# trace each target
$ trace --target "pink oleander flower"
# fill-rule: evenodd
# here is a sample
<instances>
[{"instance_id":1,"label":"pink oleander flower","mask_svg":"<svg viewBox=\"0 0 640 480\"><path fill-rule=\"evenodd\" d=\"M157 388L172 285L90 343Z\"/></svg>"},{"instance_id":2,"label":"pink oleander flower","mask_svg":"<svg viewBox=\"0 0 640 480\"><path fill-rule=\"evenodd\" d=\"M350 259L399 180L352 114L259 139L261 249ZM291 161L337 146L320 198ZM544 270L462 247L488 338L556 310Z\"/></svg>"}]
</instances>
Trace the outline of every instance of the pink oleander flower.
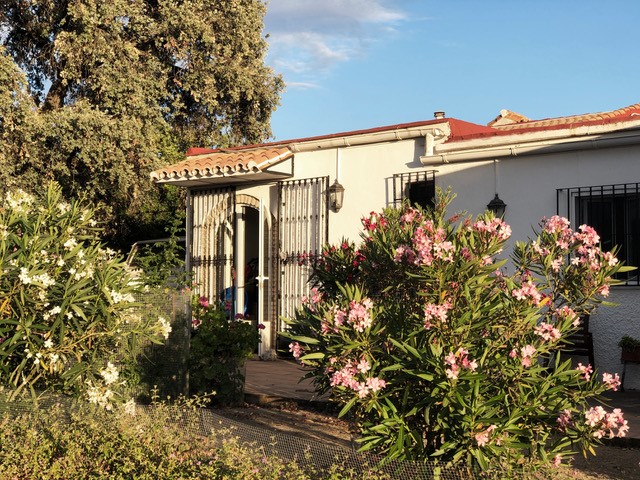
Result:
<instances>
[{"instance_id":1,"label":"pink oleander flower","mask_svg":"<svg viewBox=\"0 0 640 480\"><path fill-rule=\"evenodd\" d=\"M555 273L559 272L564 262L564 261L563 257L561 257L554 259L551 263L551 267L552 269Z\"/></svg>"},{"instance_id":2,"label":"pink oleander flower","mask_svg":"<svg viewBox=\"0 0 640 480\"><path fill-rule=\"evenodd\" d=\"M629 430L628 421L624 420L621 409L615 409L610 413L606 412L602 406L597 406L589 409L585 414L585 424L596 429L593 433L593 437L600 439L606 435L610 438L619 437L624 437Z\"/></svg>"},{"instance_id":3,"label":"pink oleander flower","mask_svg":"<svg viewBox=\"0 0 640 480\"><path fill-rule=\"evenodd\" d=\"M396 249L396 253L394 257L394 262L399 263L405 260L410 264L416 264L416 253L409 247L405 245L401 245Z\"/></svg>"},{"instance_id":4,"label":"pink oleander flower","mask_svg":"<svg viewBox=\"0 0 640 480\"><path fill-rule=\"evenodd\" d=\"M536 327L534 331L538 335L547 341L557 341L561 336L560 331L552 325L548 323L542 323Z\"/></svg>"},{"instance_id":5,"label":"pink oleander flower","mask_svg":"<svg viewBox=\"0 0 640 480\"><path fill-rule=\"evenodd\" d=\"M356 367L358 371L364 374L365 373L371 369L371 367L368 361L364 358L362 358Z\"/></svg>"},{"instance_id":6,"label":"pink oleander flower","mask_svg":"<svg viewBox=\"0 0 640 480\"><path fill-rule=\"evenodd\" d=\"M522 347L520 352L522 357L521 362L524 367L528 367L531 366L532 357L536 351L535 347L531 345L527 345L524 347Z\"/></svg>"},{"instance_id":7,"label":"pink oleander flower","mask_svg":"<svg viewBox=\"0 0 640 480\"><path fill-rule=\"evenodd\" d=\"M476 442L479 447L481 447L489 443L491 433L497 428L496 425L490 425L487 429L483 431L476 434L475 437Z\"/></svg>"},{"instance_id":8,"label":"pink oleander flower","mask_svg":"<svg viewBox=\"0 0 640 480\"><path fill-rule=\"evenodd\" d=\"M375 212L370 212L369 218L362 218L361 220L363 225L368 231L372 232L379 228L384 228L387 224L387 222L383 215L378 214Z\"/></svg>"},{"instance_id":9,"label":"pink oleander flower","mask_svg":"<svg viewBox=\"0 0 640 480\"><path fill-rule=\"evenodd\" d=\"M571 234L570 222L568 219L555 215L548 219L543 218L542 223L544 231L548 233L554 234L558 233L565 234Z\"/></svg>"},{"instance_id":10,"label":"pink oleander flower","mask_svg":"<svg viewBox=\"0 0 640 480\"><path fill-rule=\"evenodd\" d=\"M315 286L311 290L311 303L315 304L319 303L322 299L323 295Z\"/></svg>"},{"instance_id":11,"label":"pink oleander flower","mask_svg":"<svg viewBox=\"0 0 640 480\"><path fill-rule=\"evenodd\" d=\"M304 351L304 350L301 345L297 342L291 342L289 345L289 351L293 354L294 358L299 359Z\"/></svg>"},{"instance_id":12,"label":"pink oleander flower","mask_svg":"<svg viewBox=\"0 0 640 480\"><path fill-rule=\"evenodd\" d=\"M562 319L571 318L573 319L572 324L574 327L578 327L581 322L580 317L569 307L565 305L558 309L556 309L554 313L557 317Z\"/></svg>"},{"instance_id":13,"label":"pink oleander flower","mask_svg":"<svg viewBox=\"0 0 640 480\"><path fill-rule=\"evenodd\" d=\"M449 367L451 368L445 369L445 374L447 378L453 379L457 379L459 375L460 368L458 365L454 364Z\"/></svg>"},{"instance_id":14,"label":"pink oleander flower","mask_svg":"<svg viewBox=\"0 0 640 480\"><path fill-rule=\"evenodd\" d=\"M582 373L584 381L589 381L591 377L591 373L593 373L593 368L590 364L586 365L586 366L581 363L578 363L576 370L580 371Z\"/></svg>"},{"instance_id":15,"label":"pink oleander flower","mask_svg":"<svg viewBox=\"0 0 640 480\"><path fill-rule=\"evenodd\" d=\"M370 312L373 305L370 299L366 298L360 302L351 301L349 305L349 312L347 318L347 322L352 325L355 330L362 333L366 329L370 327L372 323Z\"/></svg>"},{"instance_id":16,"label":"pink oleander flower","mask_svg":"<svg viewBox=\"0 0 640 480\"><path fill-rule=\"evenodd\" d=\"M468 351L461 347L455 352L451 352L444 357L444 362L449 368L445 368L445 374L447 378L456 379L458 378L460 371L460 367L464 368L471 371L475 371L478 366L477 361L468 359Z\"/></svg>"},{"instance_id":17,"label":"pink oleander flower","mask_svg":"<svg viewBox=\"0 0 640 480\"><path fill-rule=\"evenodd\" d=\"M205 308L209 307L209 301L207 297L205 296L201 296L198 301L199 301L200 306L204 307Z\"/></svg>"},{"instance_id":18,"label":"pink oleander flower","mask_svg":"<svg viewBox=\"0 0 640 480\"><path fill-rule=\"evenodd\" d=\"M377 377L371 377L366 380L366 385L372 392L376 392L386 387L386 381L381 379Z\"/></svg>"},{"instance_id":19,"label":"pink oleander flower","mask_svg":"<svg viewBox=\"0 0 640 480\"><path fill-rule=\"evenodd\" d=\"M561 465L562 461L562 458L560 454L557 454L554 458L552 462L553 466L557 468Z\"/></svg>"},{"instance_id":20,"label":"pink oleander flower","mask_svg":"<svg viewBox=\"0 0 640 480\"><path fill-rule=\"evenodd\" d=\"M346 320L347 316L346 312L342 310L337 308L337 306L334 306L334 318L333 318L335 326L338 327L344 324L345 320Z\"/></svg>"},{"instance_id":21,"label":"pink oleander flower","mask_svg":"<svg viewBox=\"0 0 640 480\"><path fill-rule=\"evenodd\" d=\"M474 223L469 228L475 232L488 234L490 238L495 238L500 241L505 241L510 237L512 232L510 226L500 219L496 217L489 221L479 220Z\"/></svg>"},{"instance_id":22,"label":"pink oleander flower","mask_svg":"<svg viewBox=\"0 0 640 480\"><path fill-rule=\"evenodd\" d=\"M531 299L534 303L538 304L542 299L542 295L538 291L535 284L530 280L528 280L522 284L520 289L512 289L512 296L519 300Z\"/></svg>"},{"instance_id":23,"label":"pink oleander flower","mask_svg":"<svg viewBox=\"0 0 640 480\"><path fill-rule=\"evenodd\" d=\"M604 253L603 254L603 259L608 265L608 266L612 267L618 264L619 260L610 252L606 252Z\"/></svg>"},{"instance_id":24,"label":"pink oleander flower","mask_svg":"<svg viewBox=\"0 0 640 480\"><path fill-rule=\"evenodd\" d=\"M568 409L564 409L556 420L556 422L561 430L564 431L568 426L572 425L573 421L572 420L572 412Z\"/></svg>"},{"instance_id":25,"label":"pink oleander flower","mask_svg":"<svg viewBox=\"0 0 640 480\"><path fill-rule=\"evenodd\" d=\"M590 246L596 246L600 242L600 238L596 231L591 227L587 225L582 225L578 228L579 232L574 233L574 238L585 245Z\"/></svg>"},{"instance_id":26,"label":"pink oleander flower","mask_svg":"<svg viewBox=\"0 0 640 480\"><path fill-rule=\"evenodd\" d=\"M609 284L604 284L606 285L603 285L599 288L598 293L604 297L608 297L610 292L610 288Z\"/></svg>"},{"instance_id":27,"label":"pink oleander flower","mask_svg":"<svg viewBox=\"0 0 640 480\"><path fill-rule=\"evenodd\" d=\"M603 382L605 385L607 389L612 389L613 391L617 391L621 383L620 379L617 373L613 375L612 375L608 373L603 373Z\"/></svg>"},{"instance_id":28,"label":"pink oleander flower","mask_svg":"<svg viewBox=\"0 0 640 480\"><path fill-rule=\"evenodd\" d=\"M401 221L402 225L405 225L411 223L417 218L419 218L419 212L413 208L409 207L401 217Z\"/></svg>"},{"instance_id":29,"label":"pink oleander flower","mask_svg":"<svg viewBox=\"0 0 640 480\"><path fill-rule=\"evenodd\" d=\"M448 301L440 305L435 304L431 303L426 304L424 308L424 325L427 330L431 328L432 324L431 323L432 320L437 320L442 323L446 323L447 319L447 314L452 306Z\"/></svg>"}]
</instances>

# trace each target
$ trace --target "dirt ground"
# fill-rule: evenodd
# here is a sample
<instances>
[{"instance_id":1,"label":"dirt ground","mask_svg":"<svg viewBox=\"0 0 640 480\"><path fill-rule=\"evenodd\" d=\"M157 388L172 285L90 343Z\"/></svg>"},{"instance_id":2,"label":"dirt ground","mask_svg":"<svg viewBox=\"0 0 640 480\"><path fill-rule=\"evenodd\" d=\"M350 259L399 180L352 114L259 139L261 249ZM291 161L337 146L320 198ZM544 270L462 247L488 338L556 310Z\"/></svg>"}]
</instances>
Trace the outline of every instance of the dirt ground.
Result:
<instances>
[{"instance_id":1,"label":"dirt ground","mask_svg":"<svg viewBox=\"0 0 640 480\"><path fill-rule=\"evenodd\" d=\"M312 439L325 444L352 447L355 433L348 422L338 419L335 413L319 411L293 403L282 403L270 405L259 405L246 404L242 407L220 409L215 412L250 425L305 438ZM602 446L596 449L597 456L585 459L580 456L575 457L572 467L565 467L558 479L594 480L640 480L640 449L608 446Z\"/></svg>"}]
</instances>

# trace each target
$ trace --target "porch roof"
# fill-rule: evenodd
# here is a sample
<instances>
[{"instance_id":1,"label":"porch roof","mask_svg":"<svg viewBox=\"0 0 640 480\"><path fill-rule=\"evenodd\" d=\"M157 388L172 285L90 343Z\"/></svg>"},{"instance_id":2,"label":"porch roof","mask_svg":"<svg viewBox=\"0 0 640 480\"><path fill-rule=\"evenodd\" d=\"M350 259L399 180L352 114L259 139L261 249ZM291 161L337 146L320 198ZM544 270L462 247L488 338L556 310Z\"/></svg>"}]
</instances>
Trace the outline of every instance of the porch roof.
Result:
<instances>
[{"instance_id":1,"label":"porch roof","mask_svg":"<svg viewBox=\"0 0 640 480\"><path fill-rule=\"evenodd\" d=\"M187 186L209 185L219 183L229 184L284 177L283 172L268 172L269 167L291 158L295 154L288 148L283 146L279 147L271 147L255 148L248 150L224 150L226 149L196 151L181 162L161 168L151 173L151 178L158 183L169 183Z\"/></svg>"}]
</instances>

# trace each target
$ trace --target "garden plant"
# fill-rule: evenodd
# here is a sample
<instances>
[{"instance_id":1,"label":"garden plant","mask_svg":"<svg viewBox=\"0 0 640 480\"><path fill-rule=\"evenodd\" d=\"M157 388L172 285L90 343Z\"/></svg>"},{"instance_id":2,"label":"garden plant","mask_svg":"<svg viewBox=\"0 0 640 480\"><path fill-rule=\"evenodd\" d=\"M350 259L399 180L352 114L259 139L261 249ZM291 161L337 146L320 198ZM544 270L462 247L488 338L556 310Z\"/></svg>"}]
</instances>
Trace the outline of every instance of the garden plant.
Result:
<instances>
[{"instance_id":1,"label":"garden plant","mask_svg":"<svg viewBox=\"0 0 640 480\"><path fill-rule=\"evenodd\" d=\"M343 405L340 415L350 414L361 430L361 449L383 453L386 457L462 465L505 477L560 463L574 452L591 452L603 437L623 436L628 428L620 410L609 411L593 403L608 389L618 388L618 374L595 373L591 365L575 364L561 352L570 348L565 339L579 328L581 315L591 313L607 296L615 274L630 268L621 266L614 253L601 251L597 232L584 224L573 232L567 219L556 216L542 220L535 239L515 244L511 261L500 258L512 232L505 222L488 211L474 219L459 213L447 219L446 209L454 195L439 191L433 208L427 211L407 205L400 208L389 208L364 218L361 244L348 242L326 247L314 266L314 290L289 325L290 348L296 358L312 369L310 374L321 392L331 390L333 399Z\"/></svg>"},{"instance_id":2,"label":"garden plant","mask_svg":"<svg viewBox=\"0 0 640 480\"><path fill-rule=\"evenodd\" d=\"M164 342L171 330L169 319L159 316L152 306L135 302L134 294L144 288L134 278L122 258L114 251L103 247L99 240L103 228L94 219L95 209L80 200L65 202L58 184L50 183L39 198L18 190L7 192L0 215L0 384L8 389L14 398L27 391L33 394L49 391L83 397L108 409L116 402L126 400L125 395L139 380L138 357L144 344Z\"/></svg>"},{"instance_id":3,"label":"garden plant","mask_svg":"<svg viewBox=\"0 0 640 480\"><path fill-rule=\"evenodd\" d=\"M223 404L240 404L243 400L245 376L244 369L245 361L254 354L260 339L259 330L249 322L243 322L240 318L228 319L227 313L222 306L209 301L207 297L194 297L192 304L192 336L190 349L189 372L190 394L201 395L216 392L212 402Z\"/></svg>"}]
</instances>

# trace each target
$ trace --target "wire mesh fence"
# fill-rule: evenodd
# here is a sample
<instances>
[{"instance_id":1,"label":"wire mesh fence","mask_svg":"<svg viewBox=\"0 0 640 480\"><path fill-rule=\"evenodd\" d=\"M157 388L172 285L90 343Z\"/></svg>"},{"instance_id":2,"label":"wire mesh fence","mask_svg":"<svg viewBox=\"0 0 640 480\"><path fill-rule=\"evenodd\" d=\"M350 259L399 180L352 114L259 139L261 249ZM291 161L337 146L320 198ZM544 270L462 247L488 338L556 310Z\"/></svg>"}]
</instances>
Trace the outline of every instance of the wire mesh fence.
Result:
<instances>
[{"instance_id":1,"label":"wire mesh fence","mask_svg":"<svg viewBox=\"0 0 640 480\"><path fill-rule=\"evenodd\" d=\"M205 436L219 444L232 440L248 447L264 456L274 457L287 462L293 461L302 467L314 472L329 472L334 465L340 465L344 471L358 472L358 478L367 478L368 472L375 473L378 478L428 480L465 480L477 478L472 471L466 468L448 467L428 462L390 461L385 463L379 456L358 452L354 449L324 443L247 424L227 417L207 408L185 408L148 405L136 405L137 410L153 417L159 409L158 418L171 423L174 431L179 431L183 435L195 438ZM65 417L73 428L73 410L79 408L78 401L70 398L52 394L39 397L36 408L31 401L10 401L0 398L0 417L7 415L17 418L23 413L46 415L55 407L59 415L61 409L67 413Z\"/></svg>"}]
</instances>

